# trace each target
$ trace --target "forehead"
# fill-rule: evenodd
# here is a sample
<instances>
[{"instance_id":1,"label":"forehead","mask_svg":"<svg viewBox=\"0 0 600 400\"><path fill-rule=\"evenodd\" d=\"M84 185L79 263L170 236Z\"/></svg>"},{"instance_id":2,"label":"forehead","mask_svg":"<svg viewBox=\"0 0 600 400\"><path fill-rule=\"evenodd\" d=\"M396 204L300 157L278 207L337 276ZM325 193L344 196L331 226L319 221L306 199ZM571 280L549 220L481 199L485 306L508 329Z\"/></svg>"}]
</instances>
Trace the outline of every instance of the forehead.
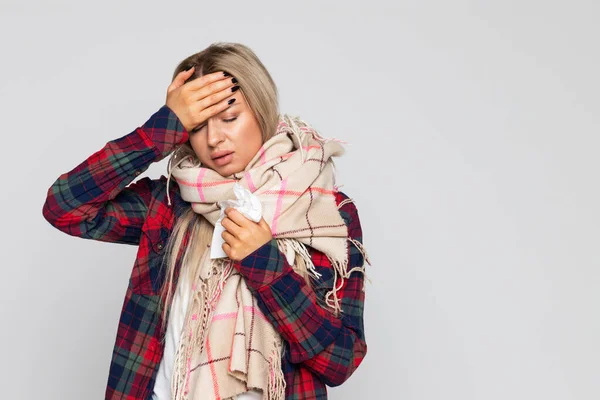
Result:
<instances>
[{"instance_id":1,"label":"forehead","mask_svg":"<svg viewBox=\"0 0 600 400\"><path fill-rule=\"evenodd\" d=\"M242 111L247 108L247 104L245 100L244 95L239 92L241 91L237 91L233 97L230 98L235 98L236 100L233 104L224 109L224 110L220 112L223 113L230 111Z\"/></svg>"},{"instance_id":2,"label":"forehead","mask_svg":"<svg viewBox=\"0 0 600 400\"><path fill-rule=\"evenodd\" d=\"M229 106L217 114L216 113L217 116L224 115L228 113L238 111L242 111L242 108L240 104L236 102L233 104Z\"/></svg>"}]
</instances>

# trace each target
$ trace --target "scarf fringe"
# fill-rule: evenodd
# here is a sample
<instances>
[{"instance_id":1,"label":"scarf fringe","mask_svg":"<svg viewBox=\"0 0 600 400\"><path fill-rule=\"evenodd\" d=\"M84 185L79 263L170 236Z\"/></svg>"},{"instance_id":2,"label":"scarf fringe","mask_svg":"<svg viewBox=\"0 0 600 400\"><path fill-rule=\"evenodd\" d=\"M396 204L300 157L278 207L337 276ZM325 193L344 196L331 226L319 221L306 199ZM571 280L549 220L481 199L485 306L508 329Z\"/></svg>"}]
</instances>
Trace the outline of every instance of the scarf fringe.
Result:
<instances>
[{"instance_id":1,"label":"scarf fringe","mask_svg":"<svg viewBox=\"0 0 600 400\"><path fill-rule=\"evenodd\" d=\"M210 263L206 279L196 276L193 281L199 283L192 286L192 292L193 300L191 305L199 303L199 315L192 315L193 306L188 307L185 326L189 326L189 332L183 331L179 343L178 349L176 353L172 375L171 385L172 399L177 400L185 400L189 391L192 353L197 351L201 354L204 349L209 323L212 318L219 297L226 281L233 269L233 263L228 259L212 259ZM218 274L218 280L209 278Z\"/></svg>"},{"instance_id":2,"label":"scarf fringe","mask_svg":"<svg viewBox=\"0 0 600 400\"><path fill-rule=\"evenodd\" d=\"M365 262L362 266L357 266L348 270L348 259L342 260L338 260L331 258L328 254L327 256L334 270L334 279L332 289L325 295L325 304L331 308L335 315L342 314L341 301L337 295L343 286L345 280L355 271L363 273L365 277L363 284L362 290L365 291L366 281L371 282L366 273L366 264L371 265L366 249L360 241L351 238L347 238L346 245L346 254L348 254L348 246L351 242L362 255ZM323 276L316 270L310 254L307 249L305 244L295 239L277 239L278 248L286 255L291 247L303 260L310 276L317 279ZM346 199L340 203L340 208L343 204L354 201L351 199Z\"/></svg>"},{"instance_id":3,"label":"scarf fringe","mask_svg":"<svg viewBox=\"0 0 600 400\"><path fill-rule=\"evenodd\" d=\"M348 257L343 261L332 259L328 254L328 258L334 269L334 279L332 289L325 296L325 302L334 312L337 316L342 313L341 302L338 296L338 292L342 289L345 279L348 279L352 272L361 272L365 277L363 284L362 291L365 291L366 282L372 283L366 272L366 264L371 265L371 263L366 249L361 242L352 238L348 237L346 243L345 241L347 247L351 243L356 247L363 257L364 261L363 265L354 267L348 270ZM340 202L338 206L338 210L346 204L355 202L353 198L347 198ZM346 250L346 254L348 254L348 247Z\"/></svg>"},{"instance_id":4,"label":"scarf fringe","mask_svg":"<svg viewBox=\"0 0 600 400\"><path fill-rule=\"evenodd\" d=\"M276 239L279 250L284 254L287 255L290 250L293 250L295 254L299 255L305 263L307 271L312 277L316 279L321 278L322 275L317 271L315 267L309 252L304 244L295 239L288 238Z\"/></svg>"},{"instance_id":5,"label":"scarf fringe","mask_svg":"<svg viewBox=\"0 0 600 400\"><path fill-rule=\"evenodd\" d=\"M361 272L365 277L363 284L362 291L364 292L366 288L366 282L372 283L366 272L366 264L371 265L367 250L361 242L352 238L348 237L346 243L346 254L348 254L348 247L349 243L353 244L363 256L364 262L362 266L357 266L348 270L348 257L344 260L338 260L334 259L328 255L327 256L334 270L334 279L332 289L326 293L325 300L326 305L330 307L336 316L342 313L341 302L339 298L338 293L343 286L345 279L349 278L352 272ZM291 249L302 258L306 266L308 273L314 278L318 279L322 276L316 269L305 244L295 239L285 238L276 240L279 248L283 254L287 255L289 250ZM351 198L342 200L338 206L338 210L344 205L355 201Z\"/></svg>"},{"instance_id":6,"label":"scarf fringe","mask_svg":"<svg viewBox=\"0 0 600 400\"><path fill-rule=\"evenodd\" d=\"M362 266L358 266L348 269L348 259L342 261L333 259L328 256L328 258L334 270L334 279L332 287L332 290L326 293L325 297L325 301L328 306L331 307L335 315L338 315L342 313L341 302L338 296L338 292L342 289L345 279L348 279L352 273L356 271L363 273L365 279L370 281L366 273L366 264L371 265L365 248L360 242L351 238L347 238L346 244L351 243L355 245L364 258L365 262ZM362 291L365 291L365 281L363 283Z\"/></svg>"},{"instance_id":7,"label":"scarf fringe","mask_svg":"<svg viewBox=\"0 0 600 400\"><path fill-rule=\"evenodd\" d=\"M275 342L275 348L269 358L269 368L268 387L267 400L285 400L285 389L286 387L285 376L283 372L281 363L282 357L282 352L283 344L281 338L277 338Z\"/></svg>"},{"instance_id":8,"label":"scarf fringe","mask_svg":"<svg viewBox=\"0 0 600 400\"><path fill-rule=\"evenodd\" d=\"M168 174L166 188L166 193L167 197L168 205L171 206L171 202L169 190L169 186L173 170L182 163L185 159L186 158L182 158L177 161L175 167L171 167L174 161L178 156L178 154L181 148L181 146L176 149L175 150L172 155L169 159L167 166Z\"/></svg>"}]
</instances>

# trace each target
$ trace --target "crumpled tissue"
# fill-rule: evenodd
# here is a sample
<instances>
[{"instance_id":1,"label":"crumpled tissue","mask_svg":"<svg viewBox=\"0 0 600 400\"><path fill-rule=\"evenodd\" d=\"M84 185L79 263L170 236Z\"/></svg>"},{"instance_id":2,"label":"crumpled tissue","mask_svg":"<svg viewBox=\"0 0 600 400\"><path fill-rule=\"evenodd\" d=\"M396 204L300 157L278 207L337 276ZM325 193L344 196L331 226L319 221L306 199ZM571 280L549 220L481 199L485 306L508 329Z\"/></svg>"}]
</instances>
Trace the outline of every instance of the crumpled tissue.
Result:
<instances>
[{"instance_id":1,"label":"crumpled tissue","mask_svg":"<svg viewBox=\"0 0 600 400\"><path fill-rule=\"evenodd\" d=\"M225 209L229 207L233 207L249 219L258 223L262 217L262 205L258 197L237 182L233 188L236 199L230 200L223 200L218 202L220 209L220 216L216 222L211 244L211 250L210 257L211 259L227 257L227 255L221 247L225 241L222 237L222 233L225 229L221 223L225 216Z\"/></svg>"}]
</instances>

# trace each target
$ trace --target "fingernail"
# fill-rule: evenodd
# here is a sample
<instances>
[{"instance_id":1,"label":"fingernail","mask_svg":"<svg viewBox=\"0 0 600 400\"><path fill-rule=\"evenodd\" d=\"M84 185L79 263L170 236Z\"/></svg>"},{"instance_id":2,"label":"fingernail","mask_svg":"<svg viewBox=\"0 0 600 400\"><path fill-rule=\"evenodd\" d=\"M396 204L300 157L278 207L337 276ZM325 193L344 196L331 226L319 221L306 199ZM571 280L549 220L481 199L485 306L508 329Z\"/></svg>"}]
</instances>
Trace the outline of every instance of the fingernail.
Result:
<instances>
[{"instance_id":1,"label":"fingernail","mask_svg":"<svg viewBox=\"0 0 600 400\"><path fill-rule=\"evenodd\" d=\"M233 79L232 77L232 83L236 84L237 82L238 84L238 80L234 77Z\"/></svg>"},{"instance_id":2,"label":"fingernail","mask_svg":"<svg viewBox=\"0 0 600 400\"><path fill-rule=\"evenodd\" d=\"M233 92L237 91L240 87L241 86L235 86L231 88L232 93Z\"/></svg>"},{"instance_id":3,"label":"fingernail","mask_svg":"<svg viewBox=\"0 0 600 400\"><path fill-rule=\"evenodd\" d=\"M228 100L228 104L230 105L236 101L236 98L231 98L233 99Z\"/></svg>"},{"instance_id":4,"label":"fingernail","mask_svg":"<svg viewBox=\"0 0 600 400\"><path fill-rule=\"evenodd\" d=\"M232 75L227 72L223 72L224 76L228 77Z\"/></svg>"}]
</instances>

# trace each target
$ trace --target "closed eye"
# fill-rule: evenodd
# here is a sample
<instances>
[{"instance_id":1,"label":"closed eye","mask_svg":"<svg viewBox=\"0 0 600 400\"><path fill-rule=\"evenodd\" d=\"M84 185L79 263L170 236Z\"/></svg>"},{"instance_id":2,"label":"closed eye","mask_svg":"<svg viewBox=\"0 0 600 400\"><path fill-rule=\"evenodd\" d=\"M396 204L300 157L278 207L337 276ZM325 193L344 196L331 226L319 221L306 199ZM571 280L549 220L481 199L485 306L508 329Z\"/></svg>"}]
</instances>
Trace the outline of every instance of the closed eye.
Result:
<instances>
[{"instance_id":1,"label":"closed eye","mask_svg":"<svg viewBox=\"0 0 600 400\"><path fill-rule=\"evenodd\" d=\"M195 133L203 128L207 124L204 124L191 130L190 133ZM223 119L224 122L228 123L232 122L238 118L236 117L232 117L234 118L227 119Z\"/></svg>"}]
</instances>

